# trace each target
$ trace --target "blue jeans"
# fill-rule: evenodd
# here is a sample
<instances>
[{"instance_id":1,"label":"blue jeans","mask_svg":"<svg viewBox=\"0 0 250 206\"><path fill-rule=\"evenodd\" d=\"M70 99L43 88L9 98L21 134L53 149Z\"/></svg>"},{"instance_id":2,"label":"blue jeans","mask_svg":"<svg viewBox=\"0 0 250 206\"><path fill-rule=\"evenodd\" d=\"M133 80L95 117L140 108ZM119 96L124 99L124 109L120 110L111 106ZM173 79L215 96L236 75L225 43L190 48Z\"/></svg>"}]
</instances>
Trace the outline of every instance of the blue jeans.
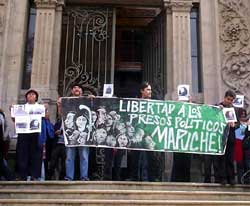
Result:
<instances>
[{"instance_id":1,"label":"blue jeans","mask_svg":"<svg viewBox=\"0 0 250 206\"><path fill-rule=\"evenodd\" d=\"M83 180L88 180L88 164L89 148L87 147L66 147L66 162L65 160L66 168L66 176L65 178L69 180L74 180L74 171L75 165L74 166L75 161L76 151L77 149L78 151L80 162L80 179Z\"/></svg>"}]
</instances>

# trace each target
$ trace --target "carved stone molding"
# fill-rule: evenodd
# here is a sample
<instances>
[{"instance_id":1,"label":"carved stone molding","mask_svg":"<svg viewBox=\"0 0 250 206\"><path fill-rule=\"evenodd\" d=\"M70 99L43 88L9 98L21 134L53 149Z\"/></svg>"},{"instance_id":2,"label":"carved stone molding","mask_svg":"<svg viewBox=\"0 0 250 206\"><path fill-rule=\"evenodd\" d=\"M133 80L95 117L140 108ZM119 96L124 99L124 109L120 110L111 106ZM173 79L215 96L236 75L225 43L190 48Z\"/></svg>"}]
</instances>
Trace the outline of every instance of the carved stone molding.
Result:
<instances>
[{"instance_id":1,"label":"carved stone molding","mask_svg":"<svg viewBox=\"0 0 250 206\"><path fill-rule=\"evenodd\" d=\"M164 6L169 12L169 10L172 11L180 11L180 12L182 11L187 12L191 10L192 6L192 1L190 0L164 0Z\"/></svg>"},{"instance_id":2,"label":"carved stone molding","mask_svg":"<svg viewBox=\"0 0 250 206\"><path fill-rule=\"evenodd\" d=\"M222 73L222 78L223 80L230 89L234 90L237 94L241 94L245 96L245 100L247 105L250 105L250 54L238 53L237 55L236 53L234 54L229 55L223 64Z\"/></svg>"},{"instance_id":3,"label":"carved stone molding","mask_svg":"<svg viewBox=\"0 0 250 206\"><path fill-rule=\"evenodd\" d=\"M246 20L248 16L247 15L246 10L245 12L246 7L241 0L236 0L238 1L233 0L229 0L225 1L226 0L220 0L221 8L221 21L220 23L221 33L220 37L223 43L224 48L224 52L238 52L248 45L250 39L249 30L249 25L248 25Z\"/></svg>"},{"instance_id":4,"label":"carved stone molding","mask_svg":"<svg viewBox=\"0 0 250 206\"><path fill-rule=\"evenodd\" d=\"M219 0L220 16L220 38L221 42L222 65L221 73L223 82L231 89L237 93L245 96L246 105L250 105L250 40L250 35L249 8L250 4L248 0Z\"/></svg>"},{"instance_id":5,"label":"carved stone molding","mask_svg":"<svg viewBox=\"0 0 250 206\"><path fill-rule=\"evenodd\" d=\"M60 7L64 6L64 0L34 0L35 3L37 8L53 8Z\"/></svg>"},{"instance_id":6,"label":"carved stone molding","mask_svg":"<svg viewBox=\"0 0 250 206\"><path fill-rule=\"evenodd\" d=\"M239 92L245 90L246 88L247 90L250 85L250 55L241 53L237 54L236 53L231 55L225 60L225 61L223 65L225 66L222 68L222 77L225 82L227 82L228 86L234 90Z\"/></svg>"}]
</instances>

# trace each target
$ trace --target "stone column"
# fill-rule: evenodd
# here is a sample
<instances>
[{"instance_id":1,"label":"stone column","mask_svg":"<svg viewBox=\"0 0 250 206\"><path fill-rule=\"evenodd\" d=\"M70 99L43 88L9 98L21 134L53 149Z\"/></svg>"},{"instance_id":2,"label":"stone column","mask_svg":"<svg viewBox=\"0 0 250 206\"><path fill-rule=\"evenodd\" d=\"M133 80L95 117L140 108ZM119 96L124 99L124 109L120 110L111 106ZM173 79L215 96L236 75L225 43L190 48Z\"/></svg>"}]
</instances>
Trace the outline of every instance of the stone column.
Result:
<instances>
[{"instance_id":1,"label":"stone column","mask_svg":"<svg viewBox=\"0 0 250 206\"><path fill-rule=\"evenodd\" d=\"M24 55L26 38L27 30L28 6L28 0L22 0L24 1L16 0L0 0L0 64L0 107L2 108L7 112L10 105L18 102L18 98L20 91L22 76L24 61Z\"/></svg>"},{"instance_id":2,"label":"stone column","mask_svg":"<svg viewBox=\"0 0 250 206\"><path fill-rule=\"evenodd\" d=\"M58 80L59 63L60 55L61 32L62 20L62 8L64 4L64 0L35 0L37 10L36 23L35 35L34 44L33 61L31 79L31 87L37 89L39 92L41 99L45 102L53 105L51 113L54 118L55 114L55 103L58 96L57 90Z\"/></svg>"},{"instance_id":3,"label":"stone column","mask_svg":"<svg viewBox=\"0 0 250 206\"><path fill-rule=\"evenodd\" d=\"M0 64L1 66L3 62L4 43L4 28L6 24L6 7L7 7L5 2L4 0L0 0ZM1 109L4 105L4 101L5 103L6 101L3 96L5 88L4 87L5 84L4 77L5 79L6 69L2 66L0 68L0 88L3 88L0 91L0 95L1 99L0 103L0 107Z\"/></svg>"},{"instance_id":4,"label":"stone column","mask_svg":"<svg viewBox=\"0 0 250 206\"><path fill-rule=\"evenodd\" d=\"M219 15L218 0L212 0L208 1L206 0L200 0L200 39L201 51L202 73L203 85L204 103L209 104L214 104L220 101L224 94L224 91L222 91L221 80L221 69L220 42L219 19Z\"/></svg>"},{"instance_id":5,"label":"stone column","mask_svg":"<svg viewBox=\"0 0 250 206\"><path fill-rule=\"evenodd\" d=\"M166 11L166 46L167 50L166 54L167 64L166 70L167 88L167 94L165 99L170 100L170 99L175 100L177 99L177 86L180 84L187 84L192 85L192 79L191 56L191 45L190 22L190 13L192 6L192 0L164 0L164 4ZM169 152L165 154L164 181L170 181L172 172L173 160L173 153Z\"/></svg>"},{"instance_id":6,"label":"stone column","mask_svg":"<svg viewBox=\"0 0 250 206\"><path fill-rule=\"evenodd\" d=\"M190 22L190 13L192 6L192 0L164 0L164 4L167 11L167 17L166 15L167 21L167 59L167 69L168 95L168 99L177 99L177 86L180 84L188 84L192 89L192 78L191 55L191 45Z\"/></svg>"},{"instance_id":7,"label":"stone column","mask_svg":"<svg viewBox=\"0 0 250 206\"><path fill-rule=\"evenodd\" d=\"M36 23L35 35L34 44L33 61L31 79L31 87L39 90L42 99L47 100L53 99L57 97L57 92L52 91L56 89L54 84L57 77L59 66L60 40L61 35L62 13L63 0L35 0L37 10Z\"/></svg>"}]
</instances>

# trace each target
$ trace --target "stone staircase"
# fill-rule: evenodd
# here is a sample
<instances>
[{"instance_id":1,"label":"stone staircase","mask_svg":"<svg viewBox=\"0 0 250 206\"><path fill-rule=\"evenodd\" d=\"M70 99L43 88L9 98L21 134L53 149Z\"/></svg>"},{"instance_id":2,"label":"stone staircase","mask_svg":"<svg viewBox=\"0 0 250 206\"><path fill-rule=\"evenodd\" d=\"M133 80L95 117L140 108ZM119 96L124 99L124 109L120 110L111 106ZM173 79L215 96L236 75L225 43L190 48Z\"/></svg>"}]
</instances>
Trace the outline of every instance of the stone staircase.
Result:
<instances>
[{"instance_id":1,"label":"stone staircase","mask_svg":"<svg viewBox=\"0 0 250 206\"><path fill-rule=\"evenodd\" d=\"M88 181L84 182L80 181L68 182L70 181L25 182L19 181L17 182L0 182L0 205L7 206L36 206L41 205L62 206L95 205L99 206L106 205L116 205L129 206L133 205L137 206L148 205L156 205L187 206L191 205L196 206L200 205L209 206L221 205L226 206L250 206L250 185L223 186L216 184L186 183L164 183L130 182L93 181Z\"/></svg>"}]
</instances>

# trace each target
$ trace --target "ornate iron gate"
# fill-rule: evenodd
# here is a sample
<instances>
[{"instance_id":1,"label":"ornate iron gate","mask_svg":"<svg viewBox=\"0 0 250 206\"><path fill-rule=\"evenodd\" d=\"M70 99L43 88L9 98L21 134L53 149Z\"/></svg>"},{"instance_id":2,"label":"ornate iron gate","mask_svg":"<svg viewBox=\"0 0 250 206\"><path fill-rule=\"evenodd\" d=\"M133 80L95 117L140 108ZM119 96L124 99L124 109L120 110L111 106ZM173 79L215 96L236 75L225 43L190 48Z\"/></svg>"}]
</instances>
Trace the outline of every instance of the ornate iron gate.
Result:
<instances>
[{"instance_id":1,"label":"ornate iron gate","mask_svg":"<svg viewBox=\"0 0 250 206\"><path fill-rule=\"evenodd\" d=\"M104 83L110 83L113 75L111 71L112 39L112 28L113 10L109 8L71 7L73 8L67 7L63 13L62 41L59 81L59 93L64 96L69 96L70 88L73 82L77 82L83 86L84 92L97 94L101 90Z\"/></svg>"}]
</instances>

